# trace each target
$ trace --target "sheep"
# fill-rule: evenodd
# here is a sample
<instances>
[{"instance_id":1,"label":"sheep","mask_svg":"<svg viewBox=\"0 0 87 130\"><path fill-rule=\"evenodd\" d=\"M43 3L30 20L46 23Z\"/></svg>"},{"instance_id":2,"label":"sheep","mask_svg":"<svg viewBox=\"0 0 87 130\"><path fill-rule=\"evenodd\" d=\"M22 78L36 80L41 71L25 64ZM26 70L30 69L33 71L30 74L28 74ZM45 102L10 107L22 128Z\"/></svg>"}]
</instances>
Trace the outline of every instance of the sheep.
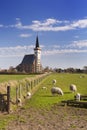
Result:
<instances>
[{"instance_id":1,"label":"sheep","mask_svg":"<svg viewBox=\"0 0 87 130\"><path fill-rule=\"evenodd\" d=\"M81 97L80 93L77 93L76 96L76 100L79 101L80 101L80 95Z\"/></svg>"},{"instance_id":2,"label":"sheep","mask_svg":"<svg viewBox=\"0 0 87 130\"><path fill-rule=\"evenodd\" d=\"M51 93L54 94L64 95L63 94L63 90L62 92L61 88L57 87L52 87L51 89Z\"/></svg>"},{"instance_id":3,"label":"sheep","mask_svg":"<svg viewBox=\"0 0 87 130\"><path fill-rule=\"evenodd\" d=\"M22 106L22 103L21 98L18 98L17 101L16 101L18 106Z\"/></svg>"},{"instance_id":4,"label":"sheep","mask_svg":"<svg viewBox=\"0 0 87 130\"><path fill-rule=\"evenodd\" d=\"M26 97L27 99L31 98L31 93L29 92L28 91Z\"/></svg>"},{"instance_id":5,"label":"sheep","mask_svg":"<svg viewBox=\"0 0 87 130\"><path fill-rule=\"evenodd\" d=\"M76 92L77 90L77 89L76 85L72 84L70 85L70 89L72 92Z\"/></svg>"},{"instance_id":6,"label":"sheep","mask_svg":"<svg viewBox=\"0 0 87 130\"><path fill-rule=\"evenodd\" d=\"M42 89L47 90L47 87L42 87Z\"/></svg>"},{"instance_id":7,"label":"sheep","mask_svg":"<svg viewBox=\"0 0 87 130\"><path fill-rule=\"evenodd\" d=\"M54 86L56 83L56 79L52 79L54 80L52 82Z\"/></svg>"},{"instance_id":8,"label":"sheep","mask_svg":"<svg viewBox=\"0 0 87 130\"><path fill-rule=\"evenodd\" d=\"M22 102L20 98L18 98L17 101L18 103Z\"/></svg>"}]
</instances>

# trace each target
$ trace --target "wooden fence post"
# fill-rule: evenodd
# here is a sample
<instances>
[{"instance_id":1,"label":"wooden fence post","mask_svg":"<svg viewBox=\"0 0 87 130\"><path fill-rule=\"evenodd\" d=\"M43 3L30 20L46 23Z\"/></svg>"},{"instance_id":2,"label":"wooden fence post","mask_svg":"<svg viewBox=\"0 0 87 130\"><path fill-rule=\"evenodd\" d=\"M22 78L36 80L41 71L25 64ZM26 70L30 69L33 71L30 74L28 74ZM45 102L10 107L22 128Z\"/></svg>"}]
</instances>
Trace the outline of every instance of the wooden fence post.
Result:
<instances>
[{"instance_id":1,"label":"wooden fence post","mask_svg":"<svg viewBox=\"0 0 87 130\"><path fill-rule=\"evenodd\" d=\"M19 98L21 98L21 83L19 86Z\"/></svg>"},{"instance_id":2,"label":"wooden fence post","mask_svg":"<svg viewBox=\"0 0 87 130\"><path fill-rule=\"evenodd\" d=\"M18 104L18 87L16 87L16 104Z\"/></svg>"},{"instance_id":3,"label":"wooden fence post","mask_svg":"<svg viewBox=\"0 0 87 130\"><path fill-rule=\"evenodd\" d=\"M31 80L31 90L33 87L33 82Z\"/></svg>"},{"instance_id":4,"label":"wooden fence post","mask_svg":"<svg viewBox=\"0 0 87 130\"><path fill-rule=\"evenodd\" d=\"M10 112L10 86L7 86L7 111L9 115Z\"/></svg>"},{"instance_id":5,"label":"wooden fence post","mask_svg":"<svg viewBox=\"0 0 87 130\"><path fill-rule=\"evenodd\" d=\"M34 78L34 88L36 86L36 82Z\"/></svg>"},{"instance_id":6,"label":"wooden fence post","mask_svg":"<svg viewBox=\"0 0 87 130\"><path fill-rule=\"evenodd\" d=\"M26 92L28 92L29 91L28 86L28 82L26 82Z\"/></svg>"}]
</instances>

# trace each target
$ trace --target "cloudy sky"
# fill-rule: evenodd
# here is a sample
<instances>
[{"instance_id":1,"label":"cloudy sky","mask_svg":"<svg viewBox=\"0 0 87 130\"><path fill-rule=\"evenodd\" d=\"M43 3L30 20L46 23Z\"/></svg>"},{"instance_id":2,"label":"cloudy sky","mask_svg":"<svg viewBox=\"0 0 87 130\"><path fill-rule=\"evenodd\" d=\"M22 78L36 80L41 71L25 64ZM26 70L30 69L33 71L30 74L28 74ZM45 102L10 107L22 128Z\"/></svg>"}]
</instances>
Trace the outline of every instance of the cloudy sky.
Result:
<instances>
[{"instance_id":1,"label":"cloudy sky","mask_svg":"<svg viewBox=\"0 0 87 130\"><path fill-rule=\"evenodd\" d=\"M1 69L8 68L11 66L17 66L22 60L25 54L33 54L34 52L33 50L35 46L36 38L37 34L38 34L40 46L42 50L41 60L43 67L50 66L48 67L57 68L66 68L70 67L77 68L82 68L87 65L87 0L0 0L0 67Z\"/></svg>"}]
</instances>

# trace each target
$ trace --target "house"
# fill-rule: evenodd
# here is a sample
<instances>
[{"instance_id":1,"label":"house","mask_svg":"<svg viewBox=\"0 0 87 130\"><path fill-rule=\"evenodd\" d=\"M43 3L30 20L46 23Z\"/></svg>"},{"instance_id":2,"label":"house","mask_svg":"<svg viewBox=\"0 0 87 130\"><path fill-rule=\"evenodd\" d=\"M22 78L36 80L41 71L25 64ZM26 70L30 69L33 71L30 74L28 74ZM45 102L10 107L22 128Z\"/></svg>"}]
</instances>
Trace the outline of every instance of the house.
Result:
<instances>
[{"instance_id":1,"label":"house","mask_svg":"<svg viewBox=\"0 0 87 130\"><path fill-rule=\"evenodd\" d=\"M34 50L34 54L31 54L25 55L22 61L16 68L18 72L34 73L41 73L42 71L41 58L41 49L39 45L38 35L36 38L36 42Z\"/></svg>"}]
</instances>

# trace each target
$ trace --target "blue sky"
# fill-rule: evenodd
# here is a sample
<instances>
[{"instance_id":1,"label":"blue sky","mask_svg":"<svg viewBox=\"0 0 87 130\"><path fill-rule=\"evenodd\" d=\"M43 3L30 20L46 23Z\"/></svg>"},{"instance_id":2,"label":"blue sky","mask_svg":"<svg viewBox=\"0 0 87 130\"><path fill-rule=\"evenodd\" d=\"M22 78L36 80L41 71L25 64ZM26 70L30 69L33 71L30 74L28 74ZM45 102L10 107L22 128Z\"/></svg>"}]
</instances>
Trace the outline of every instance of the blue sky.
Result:
<instances>
[{"instance_id":1,"label":"blue sky","mask_svg":"<svg viewBox=\"0 0 87 130\"><path fill-rule=\"evenodd\" d=\"M15 67L16 66L21 62L25 54L30 54L34 53L33 48L35 47L35 43L37 34L38 34L40 46L42 50L41 60L43 67L50 66L48 67L57 68L66 68L70 67L77 68L82 68L87 65L87 0L0 0L0 67L1 69L8 68L11 66Z\"/></svg>"}]
</instances>

